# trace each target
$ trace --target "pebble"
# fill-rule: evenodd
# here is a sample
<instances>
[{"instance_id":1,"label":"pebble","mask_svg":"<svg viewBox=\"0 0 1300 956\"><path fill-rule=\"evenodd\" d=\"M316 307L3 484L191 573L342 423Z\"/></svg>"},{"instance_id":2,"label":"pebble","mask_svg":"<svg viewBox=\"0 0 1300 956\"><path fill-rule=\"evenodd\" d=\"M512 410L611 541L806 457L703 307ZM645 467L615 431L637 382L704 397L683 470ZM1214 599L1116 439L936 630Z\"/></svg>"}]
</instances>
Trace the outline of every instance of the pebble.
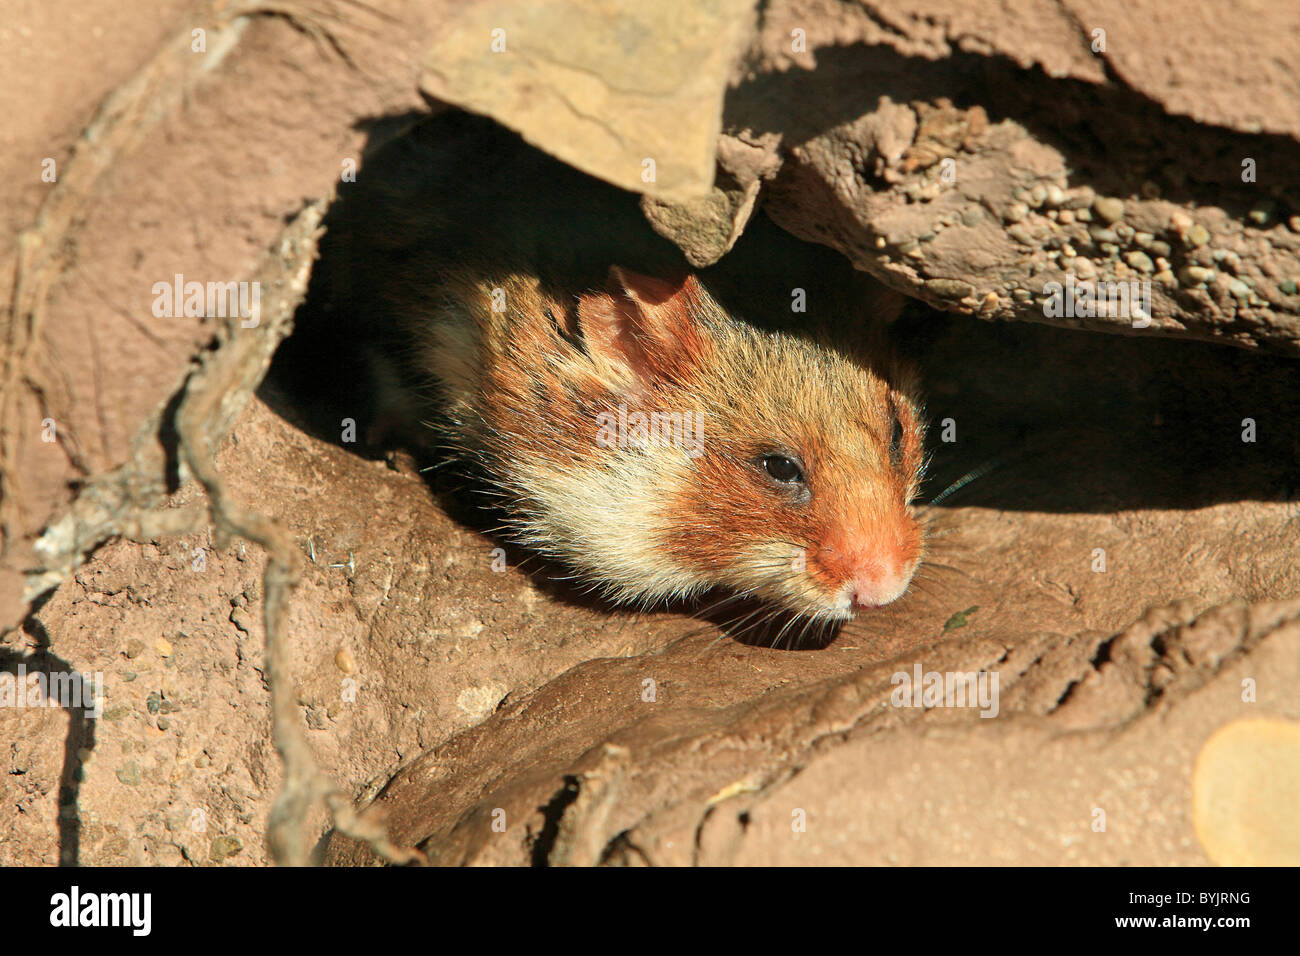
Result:
<instances>
[{"instance_id":1,"label":"pebble","mask_svg":"<svg viewBox=\"0 0 1300 956\"><path fill-rule=\"evenodd\" d=\"M1124 211L1124 202L1116 197L1097 197L1092 204L1093 209L1101 219L1107 223L1115 223L1122 218Z\"/></svg>"},{"instance_id":2,"label":"pebble","mask_svg":"<svg viewBox=\"0 0 1300 956\"><path fill-rule=\"evenodd\" d=\"M1093 240L1100 242L1109 242L1113 243L1119 241L1116 232L1112 229L1099 224L1095 224L1089 227L1089 233Z\"/></svg>"},{"instance_id":3,"label":"pebble","mask_svg":"<svg viewBox=\"0 0 1300 956\"><path fill-rule=\"evenodd\" d=\"M1064 204L1069 209L1080 211L1086 211L1092 206L1096 198L1095 191L1089 186L1082 186L1075 189L1070 190L1065 199Z\"/></svg>"},{"instance_id":4,"label":"pebble","mask_svg":"<svg viewBox=\"0 0 1300 956\"><path fill-rule=\"evenodd\" d=\"M1047 196L1047 190L1043 185L1039 184L1031 188L1028 198L1028 202L1031 207L1036 208L1042 206Z\"/></svg>"},{"instance_id":5,"label":"pebble","mask_svg":"<svg viewBox=\"0 0 1300 956\"><path fill-rule=\"evenodd\" d=\"M136 639L132 639L127 642L124 652L125 656L129 659L133 659L142 654L145 649L143 641Z\"/></svg>"},{"instance_id":6,"label":"pebble","mask_svg":"<svg viewBox=\"0 0 1300 956\"><path fill-rule=\"evenodd\" d=\"M1147 274L1152 274L1155 270L1153 262L1145 252L1139 251L1135 251L1125 254L1124 258L1127 264L1138 271Z\"/></svg>"},{"instance_id":7,"label":"pebble","mask_svg":"<svg viewBox=\"0 0 1300 956\"><path fill-rule=\"evenodd\" d=\"M356 668L355 662L349 651L345 648L340 647L336 653L335 658L336 667L344 674L351 674L355 672Z\"/></svg>"},{"instance_id":8,"label":"pebble","mask_svg":"<svg viewBox=\"0 0 1300 956\"><path fill-rule=\"evenodd\" d=\"M1228 286L1229 291L1235 298L1242 299L1248 299L1251 295L1251 288L1239 279L1233 278Z\"/></svg>"},{"instance_id":9,"label":"pebble","mask_svg":"<svg viewBox=\"0 0 1300 956\"><path fill-rule=\"evenodd\" d=\"M1075 222L1075 214L1072 210L1066 209L1059 210L1058 221L1063 224L1071 224Z\"/></svg>"},{"instance_id":10,"label":"pebble","mask_svg":"<svg viewBox=\"0 0 1300 956\"><path fill-rule=\"evenodd\" d=\"M163 716L159 716L156 721L156 724L159 730L167 731L171 726L169 718Z\"/></svg>"},{"instance_id":11,"label":"pebble","mask_svg":"<svg viewBox=\"0 0 1300 956\"><path fill-rule=\"evenodd\" d=\"M1179 276L1186 284L1209 283L1215 278L1215 271L1204 267L1193 265L1185 265L1180 271Z\"/></svg>"},{"instance_id":12,"label":"pebble","mask_svg":"<svg viewBox=\"0 0 1300 956\"><path fill-rule=\"evenodd\" d=\"M174 649L172 643L161 637L155 640L154 645L155 650L163 657L169 657Z\"/></svg>"},{"instance_id":13,"label":"pebble","mask_svg":"<svg viewBox=\"0 0 1300 956\"><path fill-rule=\"evenodd\" d=\"M1185 241L1192 246L1201 246L1207 244L1210 238L1210 235L1207 229L1202 225L1197 223L1188 230L1185 237Z\"/></svg>"},{"instance_id":14,"label":"pebble","mask_svg":"<svg viewBox=\"0 0 1300 956\"><path fill-rule=\"evenodd\" d=\"M1074 215L1077 221L1082 222L1092 222L1092 211L1088 208L1082 208L1080 209L1074 210Z\"/></svg>"},{"instance_id":15,"label":"pebble","mask_svg":"<svg viewBox=\"0 0 1300 956\"><path fill-rule=\"evenodd\" d=\"M1124 223L1118 223L1113 227L1116 235L1121 243L1127 243L1134 238L1135 232L1132 227Z\"/></svg>"},{"instance_id":16,"label":"pebble","mask_svg":"<svg viewBox=\"0 0 1300 956\"><path fill-rule=\"evenodd\" d=\"M975 288L968 283L960 280L943 278L927 279L924 284L926 290L943 298L952 299L961 299L972 294Z\"/></svg>"},{"instance_id":17,"label":"pebble","mask_svg":"<svg viewBox=\"0 0 1300 956\"><path fill-rule=\"evenodd\" d=\"M1028 214L1029 208L1025 203L1017 201L1011 203L1008 207L1004 215L1004 219L1008 222L1015 223L1023 221Z\"/></svg>"},{"instance_id":18,"label":"pebble","mask_svg":"<svg viewBox=\"0 0 1300 956\"><path fill-rule=\"evenodd\" d=\"M1191 216L1180 210L1172 213L1170 217L1170 227L1175 231L1182 233L1191 227L1192 223Z\"/></svg>"},{"instance_id":19,"label":"pebble","mask_svg":"<svg viewBox=\"0 0 1300 956\"><path fill-rule=\"evenodd\" d=\"M1168 287L1174 287L1177 283L1176 278L1172 272L1165 268L1155 274L1154 280Z\"/></svg>"},{"instance_id":20,"label":"pebble","mask_svg":"<svg viewBox=\"0 0 1300 956\"><path fill-rule=\"evenodd\" d=\"M1149 249L1155 240L1154 235L1148 232L1136 231L1133 236L1133 240L1141 249Z\"/></svg>"},{"instance_id":21,"label":"pebble","mask_svg":"<svg viewBox=\"0 0 1300 956\"><path fill-rule=\"evenodd\" d=\"M1149 251L1157 255L1166 257L1171 254L1172 248L1169 243L1162 240L1154 240L1149 247Z\"/></svg>"},{"instance_id":22,"label":"pebble","mask_svg":"<svg viewBox=\"0 0 1300 956\"><path fill-rule=\"evenodd\" d=\"M1092 260L1086 257L1078 256L1073 259L1071 266L1075 274L1082 279L1091 279L1098 273Z\"/></svg>"},{"instance_id":23,"label":"pebble","mask_svg":"<svg viewBox=\"0 0 1300 956\"><path fill-rule=\"evenodd\" d=\"M1258 225L1267 225L1272 219L1276 210L1276 203L1271 200L1264 200L1254 205L1247 215L1250 220Z\"/></svg>"},{"instance_id":24,"label":"pebble","mask_svg":"<svg viewBox=\"0 0 1300 956\"><path fill-rule=\"evenodd\" d=\"M242 842L239 838L232 835L222 835L214 838L210 845L209 856L212 861L219 863L225 859L239 854L243 850Z\"/></svg>"},{"instance_id":25,"label":"pebble","mask_svg":"<svg viewBox=\"0 0 1300 956\"><path fill-rule=\"evenodd\" d=\"M964 226L971 227L978 225L984 220L984 213L980 207L972 207L961 212L960 221Z\"/></svg>"},{"instance_id":26,"label":"pebble","mask_svg":"<svg viewBox=\"0 0 1300 956\"><path fill-rule=\"evenodd\" d=\"M1013 297L1016 301L1023 302L1032 301L1033 295L1029 290L1023 288L1017 287L1012 292Z\"/></svg>"},{"instance_id":27,"label":"pebble","mask_svg":"<svg viewBox=\"0 0 1300 956\"><path fill-rule=\"evenodd\" d=\"M1058 186L1053 184L1046 187L1045 200L1048 205L1054 207L1059 207L1064 203L1066 198L1064 191Z\"/></svg>"},{"instance_id":28,"label":"pebble","mask_svg":"<svg viewBox=\"0 0 1300 956\"><path fill-rule=\"evenodd\" d=\"M1300 215L1292 215L1288 221L1288 225L1291 230L1300 234Z\"/></svg>"},{"instance_id":29,"label":"pebble","mask_svg":"<svg viewBox=\"0 0 1300 956\"><path fill-rule=\"evenodd\" d=\"M117 769L116 774L117 779L123 784L129 786L138 786L142 781L142 772L138 763L132 759L124 763Z\"/></svg>"},{"instance_id":30,"label":"pebble","mask_svg":"<svg viewBox=\"0 0 1300 956\"><path fill-rule=\"evenodd\" d=\"M1012 238L1023 245L1032 247L1036 244L1028 227L1023 223L1017 223L1007 229L1007 234Z\"/></svg>"},{"instance_id":31,"label":"pebble","mask_svg":"<svg viewBox=\"0 0 1300 956\"><path fill-rule=\"evenodd\" d=\"M1297 294L1298 285L1295 280L1285 280L1279 284L1279 290L1286 295L1293 295Z\"/></svg>"}]
</instances>

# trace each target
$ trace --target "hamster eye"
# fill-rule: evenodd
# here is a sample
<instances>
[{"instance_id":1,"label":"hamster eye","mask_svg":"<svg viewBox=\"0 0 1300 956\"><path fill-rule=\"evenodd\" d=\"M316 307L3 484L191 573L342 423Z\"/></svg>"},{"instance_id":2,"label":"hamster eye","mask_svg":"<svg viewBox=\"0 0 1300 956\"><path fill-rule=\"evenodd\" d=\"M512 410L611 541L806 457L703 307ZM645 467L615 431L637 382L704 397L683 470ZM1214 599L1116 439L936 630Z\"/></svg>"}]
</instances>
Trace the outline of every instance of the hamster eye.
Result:
<instances>
[{"instance_id":1,"label":"hamster eye","mask_svg":"<svg viewBox=\"0 0 1300 956\"><path fill-rule=\"evenodd\" d=\"M771 454L763 457L761 461L762 466L769 476L782 483L804 483L803 471L795 461L783 455Z\"/></svg>"}]
</instances>

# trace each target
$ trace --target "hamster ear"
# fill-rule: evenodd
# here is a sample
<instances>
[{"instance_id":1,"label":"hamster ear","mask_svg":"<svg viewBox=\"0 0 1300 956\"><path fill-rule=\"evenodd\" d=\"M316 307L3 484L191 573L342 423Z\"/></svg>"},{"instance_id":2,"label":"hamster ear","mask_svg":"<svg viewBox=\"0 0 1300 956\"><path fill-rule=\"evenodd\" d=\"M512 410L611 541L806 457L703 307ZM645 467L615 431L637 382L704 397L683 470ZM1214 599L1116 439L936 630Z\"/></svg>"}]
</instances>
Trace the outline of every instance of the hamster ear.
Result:
<instances>
[{"instance_id":1,"label":"hamster ear","mask_svg":"<svg viewBox=\"0 0 1300 956\"><path fill-rule=\"evenodd\" d=\"M696 364L702 351L703 339L697 314L705 294L692 274L657 279L615 266L611 268L606 292L580 296L578 314L584 343L589 354L605 361L627 373L638 386L647 387L658 381L680 378Z\"/></svg>"}]
</instances>

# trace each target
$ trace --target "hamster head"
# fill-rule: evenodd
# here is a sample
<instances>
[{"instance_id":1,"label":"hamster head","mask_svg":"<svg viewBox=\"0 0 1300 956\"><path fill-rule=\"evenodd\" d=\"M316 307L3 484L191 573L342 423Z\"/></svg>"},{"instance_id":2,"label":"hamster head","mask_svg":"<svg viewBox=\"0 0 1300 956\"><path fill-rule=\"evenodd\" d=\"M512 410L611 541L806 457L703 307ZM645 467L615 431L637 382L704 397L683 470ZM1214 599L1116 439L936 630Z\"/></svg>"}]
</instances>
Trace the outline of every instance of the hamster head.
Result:
<instances>
[{"instance_id":1,"label":"hamster head","mask_svg":"<svg viewBox=\"0 0 1300 956\"><path fill-rule=\"evenodd\" d=\"M485 449L482 460L508 500L522 542L561 559L616 599L647 602L720 588L770 602L801 616L829 622L893 602L904 593L924 554L923 533L910 508L923 470L923 428L910 374L881 352L862 363L809 340L761 331L728 316L693 276L669 281L615 268L607 289L578 296L576 305L549 298L533 283L512 280L504 284L513 315L503 322L478 308L476 333L485 371L444 377L465 446ZM434 356L432 364L454 371L455 361Z\"/></svg>"}]
</instances>

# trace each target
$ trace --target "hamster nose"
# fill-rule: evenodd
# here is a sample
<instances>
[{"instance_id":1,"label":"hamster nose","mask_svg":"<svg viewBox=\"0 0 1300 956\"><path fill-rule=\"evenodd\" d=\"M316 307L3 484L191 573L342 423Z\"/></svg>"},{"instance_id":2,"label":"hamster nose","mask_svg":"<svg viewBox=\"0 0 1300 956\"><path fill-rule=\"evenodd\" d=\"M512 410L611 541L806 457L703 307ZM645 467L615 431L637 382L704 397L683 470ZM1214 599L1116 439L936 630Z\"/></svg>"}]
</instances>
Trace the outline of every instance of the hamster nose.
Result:
<instances>
[{"instance_id":1,"label":"hamster nose","mask_svg":"<svg viewBox=\"0 0 1300 956\"><path fill-rule=\"evenodd\" d=\"M912 569L908 567L897 567L891 572L870 573L862 574L850 582L849 590L854 610L867 610L883 606L897 600L906 590L912 576Z\"/></svg>"}]
</instances>

